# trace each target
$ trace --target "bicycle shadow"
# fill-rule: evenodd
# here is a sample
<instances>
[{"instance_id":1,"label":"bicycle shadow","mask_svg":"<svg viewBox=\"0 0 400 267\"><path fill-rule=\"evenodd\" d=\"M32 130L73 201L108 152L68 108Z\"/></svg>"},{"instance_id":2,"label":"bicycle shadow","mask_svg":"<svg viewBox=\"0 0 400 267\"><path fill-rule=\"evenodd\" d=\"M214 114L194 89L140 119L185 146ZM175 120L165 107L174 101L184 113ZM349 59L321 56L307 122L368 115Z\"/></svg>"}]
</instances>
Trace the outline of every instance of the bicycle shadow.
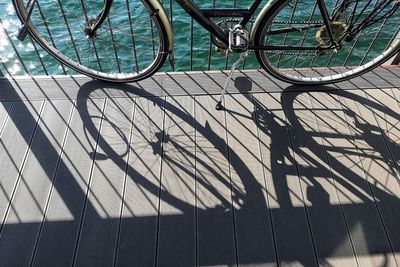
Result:
<instances>
[{"instance_id":1,"label":"bicycle shadow","mask_svg":"<svg viewBox=\"0 0 400 267\"><path fill-rule=\"evenodd\" d=\"M333 91L317 92L325 102L316 102L313 95L306 92L285 92L281 94L249 94L228 96L229 103L236 103L237 108L228 105L225 113L217 113L213 107L216 101L211 96L197 97L184 96L189 102L179 102L173 97L164 98L155 96L140 88L129 85L118 85L92 81L81 86L76 99L75 112L82 122L84 136L71 126L69 135L81 140L89 138L90 148L81 155L69 155L59 160L57 179L50 182L73 219L45 220L43 224L22 222L4 225L3 231L21 233L18 241L7 239L7 248L1 257L13 257L16 263L20 241L28 238L30 232L41 237L35 241L25 243L33 245L28 255L36 253L33 265L58 264L72 261L89 265L102 263L124 265L139 262L143 265L225 265L248 264L272 265L299 264L307 266L337 264L344 260L349 263L372 261L384 265L393 263L393 254L400 251L400 238L397 232L398 215L392 211L399 206L396 189L381 183L380 177L364 177L367 167L357 162L350 166L344 159L358 157L384 166L393 177L399 150L388 152L387 147L399 149L394 140L359 115L355 109L335 100L338 95ZM261 152L251 151L256 155L255 165L262 169L261 174L245 161L243 152L250 143L231 145L235 134L225 131L224 116L237 124L243 123L242 132L258 131ZM47 175L52 178L53 168L48 162L49 158L58 158L58 153L44 136L43 145L30 148ZM78 166L83 158L92 178L88 183L98 188L85 189L67 162L69 160ZM390 108L375 102L369 107L398 120L400 116ZM120 90L121 98L96 99L96 91ZM350 92L340 92L340 98L359 103L370 103L366 99ZM350 118L358 119L351 129L353 133L345 133L332 126L332 122L340 121L341 125L349 125ZM10 118L21 129L26 126L11 113ZM356 144L361 142L373 149L357 150ZM333 102L338 108L331 113L331 106L324 104ZM345 145L337 146L338 140L346 141ZM42 147L48 147L47 155L43 155ZM44 130L39 124L36 135ZM233 172L238 179L232 179ZM110 194L115 189L118 193Z\"/></svg>"},{"instance_id":2,"label":"bicycle shadow","mask_svg":"<svg viewBox=\"0 0 400 267\"><path fill-rule=\"evenodd\" d=\"M255 107L254 115L259 129L271 137L271 171L279 209L269 209L263 190L250 170L243 162L236 152L238 148L232 148L206 124L201 126L196 120L194 124L197 132L210 141L219 152L230 162L230 166L238 174L245 189L243 193L236 190L236 185L231 183L233 204L237 198L241 200L240 206L231 210L229 198L224 200L211 186L205 187L222 201L222 206L201 210L197 209L197 218L203 218L208 224L216 218L225 218L221 221L228 221L225 217L250 218L244 225L235 225L231 228L246 227L242 232L226 227L227 231L222 236L237 244L231 250L245 247L253 253L248 259L245 251L240 258L243 262L274 262L276 255L280 255L279 262L298 261L305 265L324 262L325 258L332 258L331 253L337 249L337 245L345 242L334 257L353 257L352 251L366 255L378 245L387 250L382 254L390 253L389 234L384 231L378 209L373 208L374 203L370 198L362 197L363 204L337 204L333 205L329 202L333 192L326 192L319 179L332 180L344 187L353 194L359 196L366 193L373 197L378 196L391 206L398 206L397 198L365 180L360 174L355 173L326 155L326 151L314 139L308 132L303 130L304 125L298 121L297 110L290 105L301 92L289 94L284 93L281 103L290 103L283 108L287 121L283 126L276 122L282 120L268 110L262 103L252 100ZM290 193L291 189L286 180L288 175L298 176L310 183L305 190L304 196L298 196L307 205L307 211L294 205ZM144 96L154 104L160 106L189 124L195 120L191 115L160 99ZM167 192L163 191L160 200L178 208L184 214L188 214L187 218L193 218L193 206L178 201ZM235 258L231 251L224 249L220 252L221 246L228 241L224 238L211 247L219 252L218 263L225 263ZM361 227L377 230L382 236L371 234L361 237L351 232L351 228L361 223ZM306 158L313 163L314 170L310 173L308 169L303 172L301 164L296 161L294 154ZM203 239L211 241L219 234L207 226L204 232L196 233ZM290 144L290 135L287 140L282 140L283 136L288 135L288 127L286 123L296 128L296 136L304 135L303 140L297 137ZM363 131L359 137L375 147L382 144L382 140L372 140L370 135ZM351 177L352 186L346 181L342 181L333 176L329 166L336 166L335 172L339 173L344 177ZM271 223L271 235L260 239L260 229ZM320 161L313 160L300 149L301 146L307 146ZM150 143L157 146L160 154L163 131L157 131L156 142ZM351 242L360 237L367 245L367 249L358 247ZM208 259L203 259L205 264L215 264L215 255L208 255ZM193 171L187 169L184 171L201 184L200 179ZM223 180L218 171L207 168L217 180ZM138 88L125 87L126 90L142 97ZM174 143L170 137L166 137L171 146L179 148L181 152L186 149ZM114 157L111 147L106 147L105 151ZM357 97L350 94L346 98L361 101ZM194 161L199 160L192 153L186 152ZM193 236L192 228L182 236ZM145 188L155 195L156 188ZM177 225L177 221L171 220L170 227ZM331 87L323 87L323 91L332 91ZM377 220L371 220L371 212L375 214ZM86 99L89 95L79 95L80 99ZM348 214L357 214L358 218L348 216ZM251 218L256 213L265 215ZM177 169L185 169L185 167L178 164ZM290 239L290 246L283 245ZM394 222L385 220L386 225ZM195 164L207 165L199 161ZM99 133L91 127L94 131L92 135ZM281 164L289 160L290 164ZM271 252L266 254L266 247ZM165 254L173 253L173 249ZM338 135L338 138L348 138ZM228 255L225 259L222 255Z\"/></svg>"}]
</instances>

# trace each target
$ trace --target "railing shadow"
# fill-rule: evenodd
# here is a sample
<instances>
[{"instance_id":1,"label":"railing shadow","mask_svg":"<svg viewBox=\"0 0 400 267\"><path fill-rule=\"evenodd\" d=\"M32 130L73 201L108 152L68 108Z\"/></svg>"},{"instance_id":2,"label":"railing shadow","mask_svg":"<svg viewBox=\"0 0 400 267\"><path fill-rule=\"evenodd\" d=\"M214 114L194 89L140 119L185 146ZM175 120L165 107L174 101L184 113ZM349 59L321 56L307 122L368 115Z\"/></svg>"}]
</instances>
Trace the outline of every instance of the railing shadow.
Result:
<instances>
[{"instance_id":1,"label":"railing shadow","mask_svg":"<svg viewBox=\"0 0 400 267\"><path fill-rule=\"evenodd\" d=\"M37 120L28 108L20 104L19 115L10 111L9 119L20 132L27 144L40 137L43 146L32 146L26 157L35 157L61 200L62 205L71 215L73 219L46 218L51 206L43 210L43 221L8 223L10 210L15 209L12 195L0 232L0 261L7 265L16 266L23 262L35 265L106 264L128 265L135 262L144 266L157 264L170 266L258 264L301 264L307 266L337 264L343 259L354 264L361 263L370 255L377 258L374 263L393 264L393 255L400 252L400 237L397 233L398 216L393 212L400 204L396 188L387 188L378 177L366 177L367 167L362 164L363 158L386 166L391 180L396 176L398 150L389 152L388 148L399 148L381 129L362 119L355 110L342 103L341 98L377 110L389 117L399 120L400 115L389 108L348 91L338 92L329 87L316 90L325 102L302 90L277 94L244 94L239 100L233 96L233 103L242 108L228 107L226 114L239 123L243 120L252 121L260 139L261 151L250 151L259 159L257 163L263 170L265 185L260 184L251 166L244 163L241 150L246 149L245 143L232 147L225 137L235 138L234 131L226 133L226 118L197 97L185 96L191 100L186 104L174 101L174 97L157 97L135 86L110 84L94 81L82 85L74 103L74 113L70 119L79 118L82 122L80 135L67 121L68 135L80 140L74 145L84 147L79 155L67 155L67 149L59 158L59 148L52 146L43 124L38 124L33 135L23 130L28 120L34 124ZM120 91L122 98L93 99L93 94L106 88ZM332 132L319 128L336 120L352 130L347 134L333 127ZM177 180L187 188L179 194L168 187L168 182ZM87 178L77 176L81 159L90 164L85 170ZM358 142L369 145L376 153L365 153L357 147ZM98 191L90 188L100 177L104 180ZM353 160L360 159L351 166L336 155ZM337 109L325 118L322 111L330 111L334 105ZM250 103L254 110L246 109L242 100ZM338 140L346 140L345 146L335 146ZM265 99L275 101L273 109ZM231 180L234 171L240 180ZM211 107L216 101L209 95ZM49 165L51 158L60 159ZM208 118L199 119L199 112ZM243 131L251 131L243 124ZM120 203L111 208L109 203ZM110 190L116 193L104 196ZM161 206L169 207L165 213ZM349 124L352 117L356 124ZM24 119L16 118L23 113ZM47 149L44 157L42 147Z\"/></svg>"}]
</instances>

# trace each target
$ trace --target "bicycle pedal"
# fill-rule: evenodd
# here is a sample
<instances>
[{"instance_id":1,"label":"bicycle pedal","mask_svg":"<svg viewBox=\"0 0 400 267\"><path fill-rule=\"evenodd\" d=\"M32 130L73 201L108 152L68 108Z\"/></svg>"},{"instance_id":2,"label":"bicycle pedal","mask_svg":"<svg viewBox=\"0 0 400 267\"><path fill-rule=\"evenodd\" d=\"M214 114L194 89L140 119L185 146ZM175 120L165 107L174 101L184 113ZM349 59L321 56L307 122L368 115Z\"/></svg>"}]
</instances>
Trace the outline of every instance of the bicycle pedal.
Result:
<instances>
[{"instance_id":1,"label":"bicycle pedal","mask_svg":"<svg viewBox=\"0 0 400 267\"><path fill-rule=\"evenodd\" d=\"M236 24L234 28L229 31L229 50L236 53L242 53L248 50L249 42L249 35L248 31L243 28L240 24Z\"/></svg>"}]
</instances>

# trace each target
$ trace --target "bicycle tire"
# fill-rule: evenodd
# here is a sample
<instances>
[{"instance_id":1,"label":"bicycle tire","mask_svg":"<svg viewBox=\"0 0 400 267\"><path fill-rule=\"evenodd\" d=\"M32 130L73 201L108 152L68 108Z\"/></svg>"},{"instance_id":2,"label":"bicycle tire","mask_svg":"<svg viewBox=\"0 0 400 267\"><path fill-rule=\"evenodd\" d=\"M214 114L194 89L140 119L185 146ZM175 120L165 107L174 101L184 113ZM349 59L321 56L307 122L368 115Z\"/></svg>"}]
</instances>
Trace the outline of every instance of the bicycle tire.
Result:
<instances>
[{"instance_id":1,"label":"bicycle tire","mask_svg":"<svg viewBox=\"0 0 400 267\"><path fill-rule=\"evenodd\" d=\"M65 0L49 1L37 1L28 24L29 33L46 51L63 64L80 73L96 79L113 82L130 82L142 80L154 74L164 63L168 55L169 45L167 32L159 16L153 12L142 1L115 1L106 20L93 37L87 38L84 30L100 13L103 6L102 1L84 0ZM12 0L17 13L22 22L26 21L26 0Z\"/></svg>"},{"instance_id":2,"label":"bicycle tire","mask_svg":"<svg viewBox=\"0 0 400 267\"><path fill-rule=\"evenodd\" d=\"M388 19L369 26L350 42L346 43L336 53L332 50L318 54L313 51L290 50L256 51L256 57L261 66L270 74L283 81L294 84L308 84L313 85L334 83L350 79L365 73L386 62L400 51L400 35L399 31L400 19L400 8ZM317 6L311 9L305 5L305 1L290 0L278 2L265 14L256 32L254 41L256 45L274 45L313 46L320 44L323 31L323 26L287 33L268 35L269 32L294 25L301 25L301 23L323 21ZM338 39L344 36L343 27L350 25L348 13L337 19L336 29L341 28L342 32L336 35ZM340 0L326 0L328 12L332 15ZM363 17L374 6L366 7L360 2L355 10L364 10L360 18L360 22ZM346 11L350 12L354 7L354 0Z\"/></svg>"}]
</instances>

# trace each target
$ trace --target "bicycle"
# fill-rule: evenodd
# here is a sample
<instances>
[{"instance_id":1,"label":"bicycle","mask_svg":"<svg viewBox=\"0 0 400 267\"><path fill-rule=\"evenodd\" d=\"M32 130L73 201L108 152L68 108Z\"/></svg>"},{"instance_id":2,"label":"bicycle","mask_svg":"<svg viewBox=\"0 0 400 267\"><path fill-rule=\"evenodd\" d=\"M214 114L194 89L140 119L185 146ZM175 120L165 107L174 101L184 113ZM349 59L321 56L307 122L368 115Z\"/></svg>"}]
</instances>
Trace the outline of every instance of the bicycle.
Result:
<instances>
[{"instance_id":1,"label":"bicycle","mask_svg":"<svg viewBox=\"0 0 400 267\"><path fill-rule=\"evenodd\" d=\"M276 78L292 84L323 84L339 82L362 74L384 63L400 51L399 17L400 0L317 0L313 9L307 8L308 3L304 0L269 0L252 21L263 0L254 0L249 8L200 8L190 0L175 0L187 13L210 33L213 44L220 50L226 53L241 53L244 61L248 51L254 51L261 67ZM131 1L127 0L63 0L53 1L31 0L13 0L14 7L23 25L18 37L22 41L28 33L49 53L68 67L93 78L114 82L131 82L147 78L156 72L169 57L172 67L174 63L174 39L171 23L163 6L158 0Z\"/></svg>"}]
</instances>

